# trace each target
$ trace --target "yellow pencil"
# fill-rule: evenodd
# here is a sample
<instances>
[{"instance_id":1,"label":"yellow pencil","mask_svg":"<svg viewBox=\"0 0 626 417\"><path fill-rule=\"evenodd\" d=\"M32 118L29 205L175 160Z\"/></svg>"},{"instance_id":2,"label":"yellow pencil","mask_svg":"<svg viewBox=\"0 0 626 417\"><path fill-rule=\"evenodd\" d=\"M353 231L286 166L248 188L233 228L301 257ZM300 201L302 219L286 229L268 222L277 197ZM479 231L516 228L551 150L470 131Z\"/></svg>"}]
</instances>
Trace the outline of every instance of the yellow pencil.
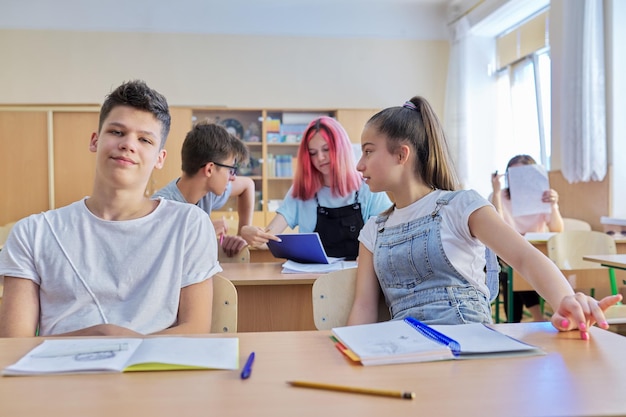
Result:
<instances>
[{"instance_id":1,"label":"yellow pencil","mask_svg":"<svg viewBox=\"0 0 626 417\"><path fill-rule=\"evenodd\" d=\"M299 381L288 381L287 383L295 387L301 387L326 390L345 392L352 393L371 395L390 397L405 399L415 399L415 392L387 390L367 388L345 386L322 383Z\"/></svg>"}]
</instances>

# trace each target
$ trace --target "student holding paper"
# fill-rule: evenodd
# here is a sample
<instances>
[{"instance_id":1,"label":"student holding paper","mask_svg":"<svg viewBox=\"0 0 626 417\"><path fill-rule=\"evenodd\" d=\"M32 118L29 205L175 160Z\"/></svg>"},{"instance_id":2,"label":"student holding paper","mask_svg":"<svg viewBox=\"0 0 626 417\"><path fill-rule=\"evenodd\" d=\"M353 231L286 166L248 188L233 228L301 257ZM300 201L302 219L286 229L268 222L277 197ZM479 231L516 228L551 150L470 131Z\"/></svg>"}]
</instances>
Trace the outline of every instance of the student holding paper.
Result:
<instances>
[{"instance_id":1,"label":"student holding paper","mask_svg":"<svg viewBox=\"0 0 626 417\"><path fill-rule=\"evenodd\" d=\"M588 339L588 328L597 322L603 329L609 326L602 311L621 300L621 295L610 296L598 301L582 293L575 293L558 268L505 222L489 202L473 190L459 190L453 166L450 162L445 138L440 122L428 102L420 97L414 97L401 106L388 108L371 117L365 126L361 139L363 154L357 166L373 192L389 191L394 195L395 205L376 218L370 219L361 231L355 297L348 321L349 325L371 323L377 321L379 293L382 289L393 320L411 317L429 324L491 323L490 299L495 295L490 291L494 282L486 280L486 246L521 273L553 308L552 325L561 331L580 329L582 339Z\"/></svg>"},{"instance_id":2,"label":"student holding paper","mask_svg":"<svg viewBox=\"0 0 626 417\"><path fill-rule=\"evenodd\" d=\"M500 180L503 175L508 176L510 168L532 165L536 165L535 161L531 156L522 154L514 156L508 162L505 174L492 173L492 183L493 191L489 199L506 223L523 235L530 232L561 232L563 228L563 222L558 203L558 193L552 189L544 190L540 201L549 206L549 212L542 212L517 216L513 216L513 206L511 198L511 186L502 189ZM540 306L539 295L534 291L513 292L513 318L508 319L513 322L521 322L524 304L532 315L534 321L543 321L544 319ZM508 302L507 274L503 272L500 276L500 281L505 298L505 307Z\"/></svg>"},{"instance_id":3,"label":"student holding paper","mask_svg":"<svg viewBox=\"0 0 626 417\"><path fill-rule=\"evenodd\" d=\"M208 214L213 210L222 207L231 196L236 197L239 226L237 230L241 232L243 227L252 223L254 203L254 182L248 177L237 177L238 165L244 163L248 158L248 149L242 141L228 132L224 127L213 123L199 122L187 133L181 149L182 176L172 181L154 194L152 198L161 197L179 202L196 204ZM222 220L212 222L221 244L227 256L232 257L248 244L246 236L228 235L226 223Z\"/></svg>"},{"instance_id":4,"label":"student holding paper","mask_svg":"<svg viewBox=\"0 0 626 417\"><path fill-rule=\"evenodd\" d=\"M91 135L88 149L96 154L96 170L92 195L67 206L30 216L17 222L0 253L0 275L4 275L4 292L0 310L0 337L59 336L89 336L102 335L131 336L159 333L182 334L210 332L212 302L212 276L221 270L217 258L217 240L209 217L197 206L160 199L149 199L144 193L153 169L162 167L166 156L165 143L170 128L170 115L166 98L140 81L131 81L121 85L108 95L101 108L98 132Z\"/></svg>"},{"instance_id":5,"label":"student holding paper","mask_svg":"<svg viewBox=\"0 0 626 417\"><path fill-rule=\"evenodd\" d=\"M265 230L252 226L246 227L248 233L256 233L256 245L264 244L270 239L276 240L275 234L281 233L288 226L292 228L299 226L299 231L303 233L318 232L327 255L331 257L343 257L349 260L356 259L358 252L358 235L365 221L389 207L391 203L386 193L372 193L355 166L352 145L344 128L332 117L321 117L312 121L305 130L298 151L298 164L293 183L276 215Z\"/></svg>"}]
</instances>

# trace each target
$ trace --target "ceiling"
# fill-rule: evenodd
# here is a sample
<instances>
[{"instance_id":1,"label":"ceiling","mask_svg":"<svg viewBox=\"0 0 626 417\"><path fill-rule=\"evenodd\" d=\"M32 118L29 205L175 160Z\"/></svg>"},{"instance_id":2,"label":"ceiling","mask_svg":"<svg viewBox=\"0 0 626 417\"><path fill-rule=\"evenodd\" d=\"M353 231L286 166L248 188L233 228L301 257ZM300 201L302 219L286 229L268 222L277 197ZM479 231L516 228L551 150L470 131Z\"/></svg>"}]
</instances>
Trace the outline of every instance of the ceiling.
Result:
<instances>
[{"instance_id":1,"label":"ceiling","mask_svg":"<svg viewBox=\"0 0 626 417\"><path fill-rule=\"evenodd\" d=\"M231 34L283 36L344 37L424 39L447 39L446 14L448 4L464 0L178 0L174 2L170 0L0 0L0 29L6 29L155 32Z\"/></svg>"}]
</instances>

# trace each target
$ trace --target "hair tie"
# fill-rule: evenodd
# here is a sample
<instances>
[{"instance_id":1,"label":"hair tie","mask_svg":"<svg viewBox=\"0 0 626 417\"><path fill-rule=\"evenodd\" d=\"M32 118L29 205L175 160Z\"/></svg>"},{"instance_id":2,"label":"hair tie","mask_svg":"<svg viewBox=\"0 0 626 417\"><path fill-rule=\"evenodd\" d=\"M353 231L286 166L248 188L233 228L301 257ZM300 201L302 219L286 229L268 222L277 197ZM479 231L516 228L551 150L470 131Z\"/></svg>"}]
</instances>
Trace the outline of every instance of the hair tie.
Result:
<instances>
[{"instance_id":1,"label":"hair tie","mask_svg":"<svg viewBox=\"0 0 626 417\"><path fill-rule=\"evenodd\" d=\"M418 110L414 103L410 101L406 101L403 105L402 107L410 109L416 111Z\"/></svg>"}]
</instances>

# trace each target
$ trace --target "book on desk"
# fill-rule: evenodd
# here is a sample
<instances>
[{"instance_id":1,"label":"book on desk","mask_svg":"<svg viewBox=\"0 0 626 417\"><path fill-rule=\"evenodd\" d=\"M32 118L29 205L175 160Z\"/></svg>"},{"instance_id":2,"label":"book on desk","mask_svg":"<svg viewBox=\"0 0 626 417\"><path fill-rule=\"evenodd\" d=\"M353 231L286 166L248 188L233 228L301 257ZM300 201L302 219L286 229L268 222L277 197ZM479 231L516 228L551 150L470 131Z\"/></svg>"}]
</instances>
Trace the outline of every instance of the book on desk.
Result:
<instances>
[{"instance_id":1,"label":"book on desk","mask_svg":"<svg viewBox=\"0 0 626 417\"><path fill-rule=\"evenodd\" d=\"M356 261L345 261L345 258L329 257L325 251L318 233L308 233L280 234L276 235L282 240L279 242L270 240L267 244L269 249L274 257L279 258L288 259L283 265L282 273L325 273L343 269L352 268L356 268Z\"/></svg>"},{"instance_id":2,"label":"book on desk","mask_svg":"<svg viewBox=\"0 0 626 417\"><path fill-rule=\"evenodd\" d=\"M543 353L539 348L514 339L480 323L453 325L427 325L412 318L361 325L333 328L332 332L338 341L337 348L349 358L365 366L461 359L538 355Z\"/></svg>"},{"instance_id":3,"label":"book on desk","mask_svg":"<svg viewBox=\"0 0 626 417\"><path fill-rule=\"evenodd\" d=\"M313 233L304 233L282 234L275 235L281 239L281 242L270 240L266 243L274 257L286 259L299 263L329 264L336 260L327 256L318 233Z\"/></svg>"},{"instance_id":4,"label":"book on desk","mask_svg":"<svg viewBox=\"0 0 626 417\"><path fill-rule=\"evenodd\" d=\"M154 338L81 338L46 340L36 347L14 364L5 368L1 374L8 376L19 376L49 374L90 373L204 369L216 369L233 370L238 369L239 348L237 338L154 337Z\"/></svg>"}]
</instances>

